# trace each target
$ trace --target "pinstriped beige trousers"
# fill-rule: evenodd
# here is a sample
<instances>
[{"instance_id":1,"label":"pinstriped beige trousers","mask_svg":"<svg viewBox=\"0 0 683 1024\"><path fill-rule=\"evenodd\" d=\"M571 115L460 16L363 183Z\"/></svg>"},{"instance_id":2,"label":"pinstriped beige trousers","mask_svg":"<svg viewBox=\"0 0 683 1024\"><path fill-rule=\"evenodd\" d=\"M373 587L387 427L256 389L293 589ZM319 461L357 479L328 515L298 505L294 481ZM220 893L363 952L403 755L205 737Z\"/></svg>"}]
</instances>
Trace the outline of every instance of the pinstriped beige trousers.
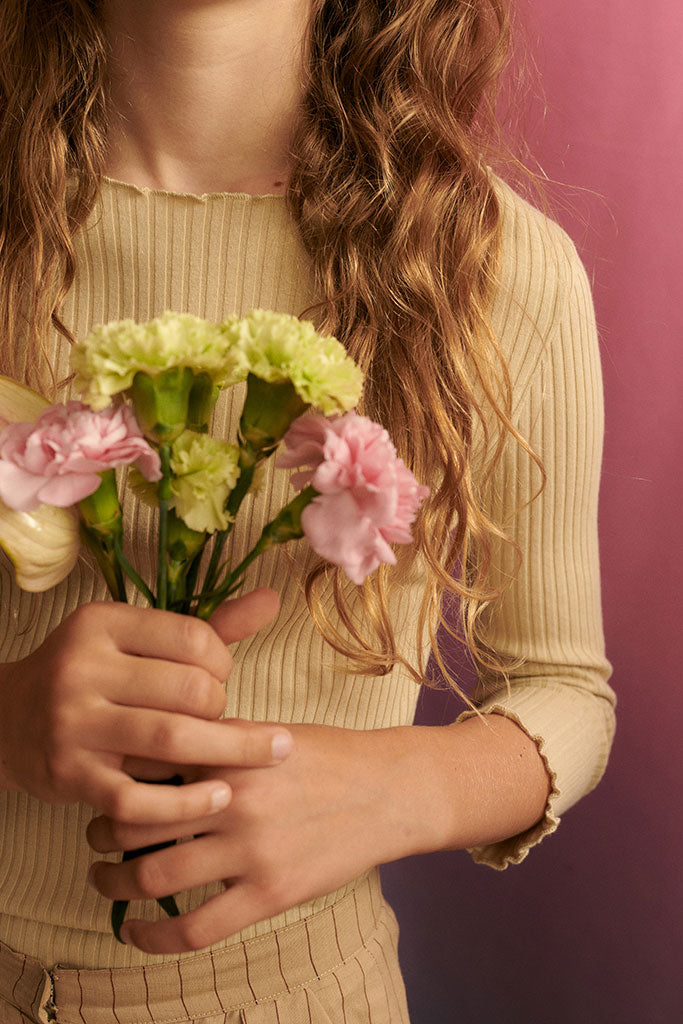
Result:
<instances>
[{"instance_id":1,"label":"pinstriped beige trousers","mask_svg":"<svg viewBox=\"0 0 683 1024\"><path fill-rule=\"evenodd\" d=\"M249 941L187 959L136 968L105 970L44 969L38 962L0 945L0 1024L192 1024L409 1024L405 993L397 958L398 928L392 910L383 899L376 871L331 907L294 924Z\"/></svg>"}]
</instances>

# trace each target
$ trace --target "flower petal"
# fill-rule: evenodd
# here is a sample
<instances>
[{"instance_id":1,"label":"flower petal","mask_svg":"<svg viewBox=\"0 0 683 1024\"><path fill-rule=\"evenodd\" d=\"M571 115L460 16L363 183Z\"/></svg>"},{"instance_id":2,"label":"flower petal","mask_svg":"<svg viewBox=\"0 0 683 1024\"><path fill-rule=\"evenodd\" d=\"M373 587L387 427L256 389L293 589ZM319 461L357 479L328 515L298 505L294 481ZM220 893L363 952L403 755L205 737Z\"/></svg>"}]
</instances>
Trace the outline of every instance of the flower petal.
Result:
<instances>
[{"instance_id":1,"label":"flower petal","mask_svg":"<svg viewBox=\"0 0 683 1024\"><path fill-rule=\"evenodd\" d=\"M54 476L44 482L39 493L41 502L58 507L66 508L73 505L94 493L103 481L98 473L72 473L67 476Z\"/></svg>"},{"instance_id":2,"label":"flower petal","mask_svg":"<svg viewBox=\"0 0 683 1024\"><path fill-rule=\"evenodd\" d=\"M24 591L41 592L49 589L63 580L73 568L78 556L80 544L77 516L70 510L43 505L31 512L15 511L0 501L0 545L13 563L17 583Z\"/></svg>"},{"instance_id":3,"label":"flower petal","mask_svg":"<svg viewBox=\"0 0 683 1024\"><path fill-rule=\"evenodd\" d=\"M24 421L34 421L49 405L48 400L27 386L19 383L8 377L0 375L0 429L8 423Z\"/></svg>"},{"instance_id":4,"label":"flower petal","mask_svg":"<svg viewBox=\"0 0 683 1024\"><path fill-rule=\"evenodd\" d=\"M306 537L314 551L332 563L341 566L352 581L359 584L383 561L395 565L396 557L369 517L360 515L351 495L347 490L333 495L318 495L302 512L301 521Z\"/></svg>"},{"instance_id":5,"label":"flower petal","mask_svg":"<svg viewBox=\"0 0 683 1024\"><path fill-rule=\"evenodd\" d=\"M12 463L0 460L0 500L13 509L26 512L33 510L41 503L38 495L44 483L43 477L37 477Z\"/></svg>"}]
</instances>

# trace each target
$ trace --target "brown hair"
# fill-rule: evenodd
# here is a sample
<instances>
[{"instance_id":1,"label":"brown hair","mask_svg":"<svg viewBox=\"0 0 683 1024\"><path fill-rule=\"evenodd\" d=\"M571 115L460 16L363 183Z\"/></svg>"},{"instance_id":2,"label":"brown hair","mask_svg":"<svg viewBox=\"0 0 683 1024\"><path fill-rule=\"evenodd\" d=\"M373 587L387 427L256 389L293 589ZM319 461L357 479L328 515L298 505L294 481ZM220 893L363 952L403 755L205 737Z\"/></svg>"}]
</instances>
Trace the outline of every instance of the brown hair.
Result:
<instances>
[{"instance_id":1,"label":"brown hair","mask_svg":"<svg viewBox=\"0 0 683 1024\"><path fill-rule=\"evenodd\" d=\"M293 145L294 167L286 198L313 262L321 328L339 337L367 373L363 410L386 425L403 459L433 490L416 523L416 547L402 551L397 569L382 568L362 589L363 626L350 611L340 571L320 565L309 574L306 587L310 607L324 635L359 671L378 675L403 662L391 625L387 601L417 557L423 561L428 579L417 634L428 628L434 645L444 594L459 598L462 638L473 655L484 664L503 667L478 639L481 610L495 597L486 584L492 538L504 536L487 515L482 493L507 437L516 434L510 420L510 384L505 363L488 321L500 240L500 209L483 154L495 128L495 87L508 55L509 21L505 0L313 0L306 59L303 112ZM68 338L58 310L72 283L75 269L73 235L91 211L101 184L106 123L106 47L94 0L5 0L0 7L0 313L2 371L35 381L46 373L44 341L51 323ZM486 448L476 480L472 471L472 437L479 420ZM424 665L410 666L415 678L422 678ZM334 594L334 615L324 597Z\"/></svg>"}]
</instances>

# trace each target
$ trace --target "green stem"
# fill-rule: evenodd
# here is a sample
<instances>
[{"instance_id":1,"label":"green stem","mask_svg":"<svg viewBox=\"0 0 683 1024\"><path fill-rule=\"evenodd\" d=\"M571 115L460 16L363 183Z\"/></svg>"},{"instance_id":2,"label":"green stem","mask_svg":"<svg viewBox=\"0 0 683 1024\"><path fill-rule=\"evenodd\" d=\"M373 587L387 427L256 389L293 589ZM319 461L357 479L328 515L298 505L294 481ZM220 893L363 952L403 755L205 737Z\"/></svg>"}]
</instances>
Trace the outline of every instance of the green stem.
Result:
<instances>
[{"instance_id":1,"label":"green stem","mask_svg":"<svg viewBox=\"0 0 683 1024\"><path fill-rule=\"evenodd\" d=\"M170 467L171 449L169 444L162 444L159 449L162 475L158 485L159 527L157 577L157 593L156 608L167 609L168 587L168 571L167 550L169 501L171 497L171 474Z\"/></svg>"},{"instance_id":2,"label":"green stem","mask_svg":"<svg viewBox=\"0 0 683 1024\"><path fill-rule=\"evenodd\" d=\"M127 602L124 578L115 555L116 540L122 538L122 514L117 489L114 469L102 472L100 485L95 492L78 502L81 538L95 556L113 600Z\"/></svg>"},{"instance_id":3,"label":"green stem","mask_svg":"<svg viewBox=\"0 0 683 1024\"><path fill-rule=\"evenodd\" d=\"M122 550L120 538L115 538L114 548L117 561L123 571L147 600L151 607L155 607L156 601L153 592L142 579L125 556Z\"/></svg>"},{"instance_id":4,"label":"green stem","mask_svg":"<svg viewBox=\"0 0 683 1024\"><path fill-rule=\"evenodd\" d=\"M220 586L209 592L205 591L200 597L197 612L198 617L207 619L220 604L241 585L241 578L255 558L273 546L285 543L291 540L300 539L304 534L301 522L301 515L306 506L317 496L318 492L313 487L309 486L304 489L282 509L275 519L265 526L258 542L252 550L235 569L227 574Z\"/></svg>"},{"instance_id":5,"label":"green stem","mask_svg":"<svg viewBox=\"0 0 683 1024\"><path fill-rule=\"evenodd\" d=\"M220 586L211 592L202 594L197 610L197 617L207 619L226 598L238 588L242 581L237 582L252 562L260 555L277 542L273 536L266 535L265 530L260 539L252 550L234 570L228 573Z\"/></svg>"},{"instance_id":6,"label":"green stem","mask_svg":"<svg viewBox=\"0 0 683 1024\"><path fill-rule=\"evenodd\" d=\"M219 565L226 541L232 527L232 523L229 523L227 529L217 533L214 541L214 545L204 581L203 588L208 591L212 591L216 584L219 572Z\"/></svg>"},{"instance_id":7,"label":"green stem","mask_svg":"<svg viewBox=\"0 0 683 1024\"><path fill-rule=\"evenodd\" d=\"M264 453L249 442L240 438L239 447L239 462L240 474L236 483L227 500L226 509L230 522L226 530L219 532L216 536L212 553L205 577L203 588L207 592L214 591L219 575L219 567L226 541L240 507L250 488L257 463L264 457Z\"/></svg>"},{"instance_id":8,"label":"green stem","mask_svg":"<svg viewBox=\"0 0 683 1024\"><path fill-rule=\"evenodd\" d=\"M191 614L191 608L194 598L193 596L201 563L203 552L203 548L194 557L187 572L186 579L186 593L187 595L181 609L181 614Z\"/></svg>"},{"instance_id":9,"label":"green stem","mask_svg":"<svg viewBox=\"0 0 683 1024\"><path fill-rule=\"evenodd\" d=\"M94 555L108 588L110 595L114 601L127 602L124 579L115 557L112 537L88 526L81 520L80 527L81 538Z\"/></svg>"}]
</instances>

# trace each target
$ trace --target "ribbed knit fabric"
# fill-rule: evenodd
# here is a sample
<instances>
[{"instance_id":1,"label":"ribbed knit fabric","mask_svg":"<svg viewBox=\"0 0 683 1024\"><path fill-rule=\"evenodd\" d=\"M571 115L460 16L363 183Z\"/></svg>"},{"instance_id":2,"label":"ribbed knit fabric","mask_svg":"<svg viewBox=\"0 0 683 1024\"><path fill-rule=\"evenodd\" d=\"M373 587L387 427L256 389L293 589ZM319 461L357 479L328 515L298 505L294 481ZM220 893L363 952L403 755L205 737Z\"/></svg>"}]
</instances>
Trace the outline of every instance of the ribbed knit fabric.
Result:
<instances>
[{"instance_id":1,"label":"ribbed knit fabric","mask_svg":"<svg viewBox=\"0 0 683 1024\"><path fill-rule=\"evenodd\" d=\"M524 557L522 572L489 622L489 642L496 650L526 659L507 690L498 679L483 679L477 698L486 710L510 715L536 740L553 779L553 792L543 821L523 836L473 852L476 858L499 868L522 859L532 844L556 828L561 813L595 785L604 770L613 731L613 694L607 683L600 610L596 518L602 435L602 403L598 346L588 283L572 244L558 227L500 184L505 222L499 289L491 315L510 363L515 399L515 423L545 463L548 479L542 496L524 508L540 484L539 474L517 445L510 444L490 489L493 512L518 541ZM301 315L313 301L310 264L282 197L215 194L200 197L143 189L106 179L98 205L77 239L78 273L62 314L67 325L80 337L94 324L125 317L146 320L171 309L214 319L260 307ZM381 678L347 675L314 627L300 589L311 555L302 543L270 552L252 567L246 586L271 585L281 594L281 612L273 627L239 644L228 688L227 716L287 722L314 722L367 730L412 722L419 689L401 667ZM115 943L109 929L109 904L84 883L88 867L95 857L83 838L93 810L80 804L57 808L20 793L0 793L0 941L50 966L57 963L76 968L120 967L162 960ZM44 595L30 596L17 589L4 556L0 564L0 662L24 658L77 604L106 597L103 584L84 556L64 583ZM235 559L250 548L264 524L291 497L286 473L269 469L249 516L241 516L231 541ZM406 582L391 611L405 655L415 656L413 630L423 582L416 578ZM256 925L220 945L255 937L332 905L351 885ZM149 573L154 523L147 509L129 500L127 509L137 562ZM243 395L238 388L220 397L213 431L234 435ZM55 334L51 341L58 376L68 373L68 345ZM201 904L221 886L198 888L181 899L181 909ZM515 569L509 549L497 553L497 571L506 576ZM132 906L134 916L157 915L154 903Z\"/></svg>"}]
</instances>

